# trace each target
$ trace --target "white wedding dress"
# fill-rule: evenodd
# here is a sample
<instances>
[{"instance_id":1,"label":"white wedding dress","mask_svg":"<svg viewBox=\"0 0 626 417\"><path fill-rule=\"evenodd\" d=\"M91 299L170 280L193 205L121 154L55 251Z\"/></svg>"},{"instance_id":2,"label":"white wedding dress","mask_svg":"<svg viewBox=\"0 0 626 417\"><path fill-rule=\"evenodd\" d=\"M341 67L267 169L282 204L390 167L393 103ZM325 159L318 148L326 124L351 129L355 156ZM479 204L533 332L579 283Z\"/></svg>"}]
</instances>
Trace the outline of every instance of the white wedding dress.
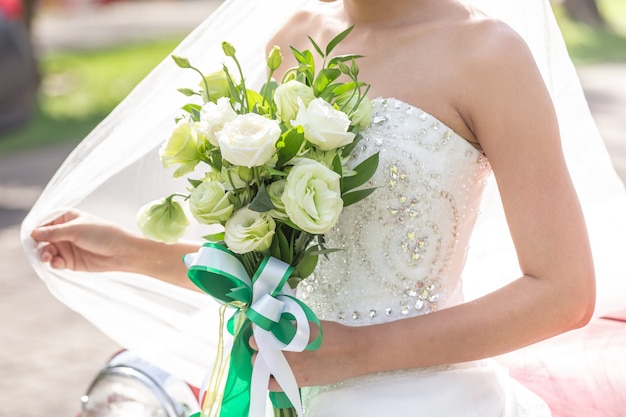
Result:
<instances>
[{"instance_id":1,"label":"white wedding dress","mask_svg":"<svg viewBox=\"0 0 626 417\"><path fill-rule=\"evenodd\" d=\"M379 167L371 181L377 189L369 198L344 210L336 227L327 233L327 247L343 249L321 260L314 275L299 285L299 297L314 309L320 319L336 321L351 326L360 326L387 322L434 312L463 302L462 274L471 233L477 217L486 180L492 171L484 154L434 117L417 108L396 99L375 99L372 125L365 130L356 151L355 163L378 151L380 159ZM371 375L332 385L303 390L308 417L427 416L494 416L550 416L548 408L541 400L507 377L506 371L490 360L468 363ZM405 349L419 349L419 345Z\"/></svg>"}]
</instances>

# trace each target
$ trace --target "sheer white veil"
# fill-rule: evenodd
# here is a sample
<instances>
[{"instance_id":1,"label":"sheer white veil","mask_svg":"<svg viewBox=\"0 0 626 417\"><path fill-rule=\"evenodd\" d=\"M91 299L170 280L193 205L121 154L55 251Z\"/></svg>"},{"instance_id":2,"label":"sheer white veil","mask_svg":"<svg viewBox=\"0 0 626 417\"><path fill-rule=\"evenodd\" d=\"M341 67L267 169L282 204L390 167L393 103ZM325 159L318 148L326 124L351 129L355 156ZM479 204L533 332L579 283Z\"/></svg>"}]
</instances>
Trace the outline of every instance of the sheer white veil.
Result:
<instances>
[{"instance_id":1,"label":"sheer white veil","mask_svg":"<svg viewBox=\"0 0 626 417\"><path fill-rule=\"evenodd\" d=\"M141 205L185 185L161 167L157 151L172 129L174 117L188 100L175 89L197 84L197 74L179 69L168 57L73 151L52 179L22 224L21 238L31 264L57 298L82 315L119 344L136 352L170 372L196 385L200 384L212 361L216 337L217 305L207 296L172 286L144 276L120 273L88 273L54 270L39 262L35 246L29 235L32 228L49 220L69 206L83 209L132 229L137 210ZM560 119L566 156L588 219L599 279L599 313L611 310L626 298L626 285L622 284L625 267L618 264L618 239L626 234L626 225L620 214L625 213L626 201L623 185L615 173L605 148L591 117L574 69L570 61L547 0L476 0L470 2L508 23L524 37L530 46L554 99ZM298 9L317 2L313 0L228 0L177 47L175 54L190 58L193 64L205 71L217 70L222 64L221 42L226 40L233 44L248 76L248 84L258 84L265 72L265 46L272 34ZM495 183L489 185L482 214L473 237L465 278L468 295L473 297L502 284L504 279L517 277L517 263L499 204Z\"/></svg>"}]
</instances>

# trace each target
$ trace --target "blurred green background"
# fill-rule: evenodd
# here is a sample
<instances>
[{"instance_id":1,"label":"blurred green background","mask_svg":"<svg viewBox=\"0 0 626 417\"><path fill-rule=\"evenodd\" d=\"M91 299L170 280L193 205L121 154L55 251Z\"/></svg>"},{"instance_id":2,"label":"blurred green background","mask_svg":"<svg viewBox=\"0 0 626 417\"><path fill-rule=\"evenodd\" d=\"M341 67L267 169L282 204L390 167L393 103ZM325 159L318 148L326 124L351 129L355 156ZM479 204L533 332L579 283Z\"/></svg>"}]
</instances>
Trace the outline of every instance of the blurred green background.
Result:
<instances>
[{"instance_id":1,"label":"blurred green background","mask_svg":"<svg viewBox=\"0 0 626 417\"><path fill-rule=\"evenodd\" d=\"M62 143L76 143L82 138L120 102L141 79L159 62L168 55L185 34L181 34L162 39L90 50L58 51L44 52L37 57L41 79L35 111L29 123L0 136L0 155L35 146ZM554 0L553 7L571 55L576 65L580 67L606 61L626 62L626 0Z\"/></svg>"}]
</instances>

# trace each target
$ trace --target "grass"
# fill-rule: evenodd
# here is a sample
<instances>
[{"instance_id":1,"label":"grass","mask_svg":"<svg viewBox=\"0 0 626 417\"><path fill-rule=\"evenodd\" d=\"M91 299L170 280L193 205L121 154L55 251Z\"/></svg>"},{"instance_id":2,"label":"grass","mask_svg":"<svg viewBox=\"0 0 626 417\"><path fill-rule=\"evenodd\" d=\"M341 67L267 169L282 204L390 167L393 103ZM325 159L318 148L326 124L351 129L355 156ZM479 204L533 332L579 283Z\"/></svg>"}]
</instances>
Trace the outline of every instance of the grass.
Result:
<instances>
[{"instance_id":1,"label":"grass","mask_svg":"<svg viewBox=\"0 0 626 417\"><path fill-rule=\"evenodd\" d=\"M18 130L0 136L0 155L16 150L60 143L77 143L105 117L148 73L154 67L169 54L180 41L180 38L128 45L107 49L57 53L44 56L38 61L42 77L37 107L29 124Z\"/></svg>"},{"instance_id":2,"label":"grass","mask_svg":"<svg viewBox=\"0 0 626 417\"><path fill-rule=\"evenodd\" d=\"M0 155L17 150L61 143L77 143L111 111L155 65L168 55L181 39L177 38L154 42L131 45L101 50L57 53L40 58L40 67L43 77L37 108L31 122L22 129L0 137ZM553 6L573 61L578 65L610 61L626 61L626 0L598 0L599 6L609 22L609 29L593 28L570 21L560 6Z\"/></svg>"},{"instance_id":3,"label":"grass","mask_svg":"<svg viewBox=\"0 0 626 417\"><path fill-rule=\"evenodd\" d=\"M570 54L575 64L579 66L602 62L621 62L626 61L626 0L598 0L598 5L608 24L608 28L595 28L570 20L561 6L554 5L553 8Z\"/></svg>"}]
</instances>

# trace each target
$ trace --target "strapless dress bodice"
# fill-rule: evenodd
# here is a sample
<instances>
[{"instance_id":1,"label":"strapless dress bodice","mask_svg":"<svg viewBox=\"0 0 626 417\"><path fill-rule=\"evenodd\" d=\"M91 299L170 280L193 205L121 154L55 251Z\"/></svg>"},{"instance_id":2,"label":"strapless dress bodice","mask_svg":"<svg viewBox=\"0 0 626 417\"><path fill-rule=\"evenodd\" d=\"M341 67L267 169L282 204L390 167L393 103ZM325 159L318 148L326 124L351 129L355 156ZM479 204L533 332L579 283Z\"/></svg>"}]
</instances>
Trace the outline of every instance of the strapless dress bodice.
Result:
<instances>
[{"instance_id":1,"label":"strapless dress bodice","mask_svg":"<svg viewBox=\"0 0 626 417\"><path fill-rule=\"evenodd\" d=\"M376 188L375 192L364 200L344 209L336 226L326 234L326 247L342 249L320 259L316 272L299 286L299 297L314 309L320 318L356 326L383 322L424 314L463 302L461 276L469 240L477 215L486 178L491 172L486 157L466 140L433 116L411 105L395 99L374 99L372 124L362 132L363 137L356 147L351 163L355 165L374 153L379 152L379 167L367 186Z\"/></svg>"}]
</instances>

